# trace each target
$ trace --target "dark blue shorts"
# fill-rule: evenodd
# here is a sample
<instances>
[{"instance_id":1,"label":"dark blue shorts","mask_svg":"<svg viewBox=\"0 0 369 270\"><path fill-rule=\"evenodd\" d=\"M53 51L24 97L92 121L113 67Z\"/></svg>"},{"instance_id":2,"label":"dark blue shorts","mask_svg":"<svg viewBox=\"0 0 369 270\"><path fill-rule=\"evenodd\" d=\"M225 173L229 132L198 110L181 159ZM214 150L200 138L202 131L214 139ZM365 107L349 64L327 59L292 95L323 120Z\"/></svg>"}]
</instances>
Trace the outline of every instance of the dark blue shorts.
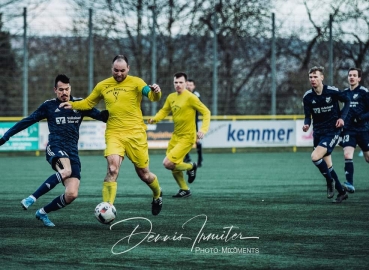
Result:
<instances>
[{"instance_id":1,"label":"dark blue shorts","mask_svg":"<svg viewBox=\"0 0 369 270\"><path fill-rule=\"evenodd\" d=\"M313 139L314 149L318 146L323 146L321 147L327 148L327 152L325 156L326 156L330 155L337 144L339 140L339 133L337 132L338 133L324 134L324 135L313 133Z\"/></svg>"},{"instance_id":2,"label":"dark blue shorts","mask_svg":"<svg viewBox=\"0 0 369 270\"><path fill-rule=\"evenodd\" d=\"M359 146L364 152L369 151L369 131L349 131L345 130L341 133L342 141L342 147L350 146L356 148L356 145L360 145Z\"/></svg>"},{"instance_id":3,"label":"dark blue shorts","mask_svg":"<svg viewBox=\"0 0 369 270\"><path fill-rule=\"evenodd\" d=\"M70 160L72 173L71 171L71 177L81 179L81 174L80 176L81 168L79 158L74 156L69 156L67 152L58 147L54 146L48 145L46 149L46 159L55 171L57 171L56 165L59 161L60 158L67 158Z\"/></svg>"}]
</instances>

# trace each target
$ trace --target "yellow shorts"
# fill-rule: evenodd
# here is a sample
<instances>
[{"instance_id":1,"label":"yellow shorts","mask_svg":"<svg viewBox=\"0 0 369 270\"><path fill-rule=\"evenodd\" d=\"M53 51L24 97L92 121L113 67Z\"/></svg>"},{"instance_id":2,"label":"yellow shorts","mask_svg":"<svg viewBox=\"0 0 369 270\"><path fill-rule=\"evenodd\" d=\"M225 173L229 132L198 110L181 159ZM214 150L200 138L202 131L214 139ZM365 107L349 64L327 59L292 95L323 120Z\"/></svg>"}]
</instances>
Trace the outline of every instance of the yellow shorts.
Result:
<instances>
[{"instance_id":1,"label":"yellow shorts","mask_svg":"<svg viewBox=\"0 0 369 270\"><path fill-rule=\"evenodd\" d=\"M139 131L120 133L107 132L105 135L106 148L104 153L105 157L114 154L119 155L123 157L126 155L136 167L141 168L145 168L149 166L149 159L148 150L147 135L145 131Z\"/></svg>"},{"instance_id":2,"label":"yellow shorts","mask_svg":"<svg viewBox=\"0 0 369 270\"><path fill-rule=\"evenodd\" d=\"M174 134L173 134L168 144L168 147L166 153L167 158L172 162L176 164L178 164L182 162L185 156L192 148L194 144L194 138L193 136L187 137L189 136L180 136L180 137Z\"/></svg>"}]
</instances>

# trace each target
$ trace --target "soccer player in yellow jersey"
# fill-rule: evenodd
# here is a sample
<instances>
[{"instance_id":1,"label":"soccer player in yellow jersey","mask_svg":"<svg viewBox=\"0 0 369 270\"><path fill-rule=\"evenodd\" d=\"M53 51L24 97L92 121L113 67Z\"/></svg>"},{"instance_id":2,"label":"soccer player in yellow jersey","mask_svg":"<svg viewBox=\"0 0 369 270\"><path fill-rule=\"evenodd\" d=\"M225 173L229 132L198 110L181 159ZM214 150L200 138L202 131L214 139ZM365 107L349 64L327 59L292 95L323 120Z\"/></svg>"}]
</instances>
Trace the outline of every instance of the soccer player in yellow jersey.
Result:
<instances>
[{"instance_id":1,"label":"soccer player in yellow jersey","mask_svg":"<svg viewBox=\"0 0 369 270\"><path fill-rule=\"evenodd\" d=\"M169 142L163 164L165 168L172 171L173 176L180 188L179 192L172 197L176 198L183 198L191 196L191 192L183 177L183 171L187 170L188 178L188 182L192 183L196 177L197 163L186 163L183 161L185 156L191 149L197 138L198 139L202 139L209 128L211 114L208 108L200 101L198 97L186 89L187 74L181 72L174 75L174 87L176 91L175 93L171 93L167 98L164 105L154 117L147 121L151 124L158 122L165 118L170 113L172 113L174 125L174 129L173 134ZM196 112L197 111L203 115L203 120L201 128L196 132L196 124L194 120Z\"/></svg>"},{"instance_id":2,"label":"soccer player in yellow jersey","mask_svg":"<svg viewBox=\"0 0 369 270\"><path fill-rule=\"evenodd\" d=\"M125 155L129 158L134 165L136 172L140 179L148 185L153 192L152 211L152 215L158 215L162 207L162 192L156 175L149 171L149 162L148 147L146 131L146 126L143 120L141 108L141 101L143 96L148 97L150 101L158 101L161 97L161 90L158 84L148 85L140 78L128 75L129 70L129 66L127 57L123 55L116 55L112 62L112 76L98 83L88 97L82 101L62 103L60 107L79 110L88 110L95 106L103 99L110 116L106 127L105 138L106 144L105 155L108 164L107 173L103 183L102 196L104 202L114 203L116 197L117 187L117 178L119 173L120 167Z\"/></svg>"}]
</instances>

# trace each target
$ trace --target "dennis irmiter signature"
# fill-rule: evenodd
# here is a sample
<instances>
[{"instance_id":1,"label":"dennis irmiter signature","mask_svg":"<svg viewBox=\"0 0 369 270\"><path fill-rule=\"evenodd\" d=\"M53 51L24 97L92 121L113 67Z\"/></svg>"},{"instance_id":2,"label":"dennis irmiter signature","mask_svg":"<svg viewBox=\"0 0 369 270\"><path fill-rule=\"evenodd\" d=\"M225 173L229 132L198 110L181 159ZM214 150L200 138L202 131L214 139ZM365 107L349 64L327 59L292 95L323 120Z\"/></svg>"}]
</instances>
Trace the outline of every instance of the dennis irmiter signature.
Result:
<instances>
[{"instance_id":1,"label":"dennis irmiter signature","mask_svg":"<svg viewBox=\"0 0 369 270\"><path fill-rule=\"evenodd\" d=\"M176 232L171 235L162 235L153 231L153 224L149 219L142 217L134 217L118 221L110 226L110 230L112 230L119 225L123 225L126 222L139 221L147 223L147 228L144 224L140 229L140 225L136 225L134 229L127 235L117 241L112 247L111 252L116 255L126 253L137 247L144 242L152 242L181 241L187 241L192 242L191 251L192 252L196 246L202 242L216 241L225 243L236 240L240 240L259 239L259 237L253 236L244 236L241 232L235 231L239 228L234 226L226 226L222 228L222 233L218 234L217 233L205 232L205 229L208 218L205 214L200 214L189 219L182 224L181 228L185 229L187 225L197 219L203 219L203 222L196 235L196 237L190 237L183 233L178 233ZM127 244L127 248L121 251L121 246L125 246ZM115 251L119 244L120 252ZM128 246L133 242L134 242L133 246Z\"/></svg>"}]
</instances>

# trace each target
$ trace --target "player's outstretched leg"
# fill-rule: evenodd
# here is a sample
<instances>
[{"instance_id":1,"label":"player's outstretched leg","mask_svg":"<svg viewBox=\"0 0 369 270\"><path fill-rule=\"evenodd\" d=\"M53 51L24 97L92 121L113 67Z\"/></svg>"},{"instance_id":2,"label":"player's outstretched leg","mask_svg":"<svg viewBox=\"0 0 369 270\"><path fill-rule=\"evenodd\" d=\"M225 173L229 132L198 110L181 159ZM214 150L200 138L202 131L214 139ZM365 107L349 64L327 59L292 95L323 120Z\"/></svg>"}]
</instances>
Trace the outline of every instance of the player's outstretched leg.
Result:
<instances>
[{"instance_id":1,"label":"player's outstretched leg","mask_svg":"<svg viewBox=\"0 0 369 270\"><path fill-rule=\"evenodd\" d=\"M45 194L55 187L58 184L62 182L62 177L60 173L56 173L52 175L47 179L45 181L34 193L21 201L21 204L24 210L27 210L30 206L34 204L38 198Z\"/></svg>"}]
</instances>

